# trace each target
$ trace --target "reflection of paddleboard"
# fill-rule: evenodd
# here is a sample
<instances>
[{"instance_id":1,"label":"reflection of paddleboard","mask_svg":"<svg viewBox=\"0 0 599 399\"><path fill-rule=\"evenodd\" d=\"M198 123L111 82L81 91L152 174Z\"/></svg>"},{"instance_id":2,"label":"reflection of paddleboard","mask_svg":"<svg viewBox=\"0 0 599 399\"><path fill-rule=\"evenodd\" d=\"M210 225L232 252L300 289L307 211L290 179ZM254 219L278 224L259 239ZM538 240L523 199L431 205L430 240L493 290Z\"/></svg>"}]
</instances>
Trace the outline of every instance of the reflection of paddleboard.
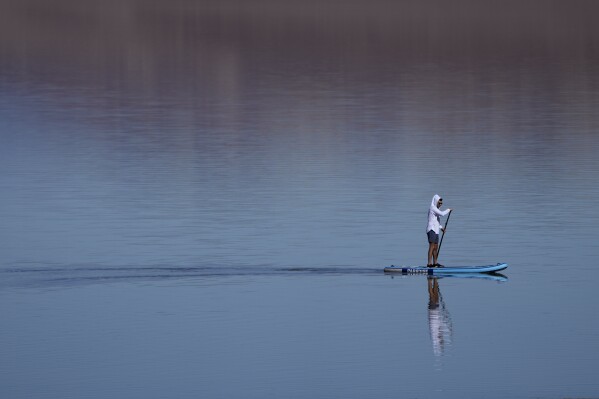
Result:
<instances>
[{"instance_id":1,"label":"reflection of paddleboard","mask_svg":"<svg viewBox=\"0 0 599 399\"><path fill-rule=\"evenodd\" d=\"M500 271L505 269L509 266L505 263L499 263L495 265L479 266L462 266L440 267L412 266L392 266L384 268L384 272L392 272L406 274L419 274L438 275L470 273L491 273Z\"/></svg>"},{"instance_id":2,"label":"reflection of paddleboard","mask_svg":"<svg viewBox=\"0 0 599 399\"><path fill-rule=\"evenodd\" d=\"M457 273L455 274L436 274L433 278L457 278L478 279L489 280L499 282L508 282L508 277L500 273Z\"/></svg>"},{"instance_id":3,"label":"reflection of paddleboard","mask_svg":"<svg viewBox=\"0 0 599 399\"><path fill-rule=\"evenodd\" d=\"M508 277L500 273L457 273L455 274L439 274L429 275L423 274L423 276L427 276L427 278L442 279L447 278L451 279L456 278L463 279L467 279L484 280L498 282L506 282L509 280ZM403 278L408 278L411 274L403 274L395 272L385 272L385 275L391 276L391 278L400 276Z\"/></svg>"}]
</instances>

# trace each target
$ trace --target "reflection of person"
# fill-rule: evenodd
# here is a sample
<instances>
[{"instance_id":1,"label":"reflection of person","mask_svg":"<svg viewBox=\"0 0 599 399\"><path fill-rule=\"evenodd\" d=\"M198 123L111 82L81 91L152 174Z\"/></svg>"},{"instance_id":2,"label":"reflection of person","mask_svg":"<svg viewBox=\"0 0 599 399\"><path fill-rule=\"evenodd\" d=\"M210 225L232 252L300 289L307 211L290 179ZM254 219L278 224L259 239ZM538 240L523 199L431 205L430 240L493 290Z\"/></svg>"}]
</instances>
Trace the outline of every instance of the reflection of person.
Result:
<instances>
[{"instance_id":1,"label":"reflection of person","mask_svg":"<svg viewBox=\"0 0 599 399\"><path fill-rule=\"evenodd\" d=\"M441 356L443 353L446 345L451 345L452 334L453 332L451 319L440 292L437 278L431 277L427 279L428 284L429 300L428 311L429 327L433 348L434 356Z\"/></svg>"},{"instance_id":2,"label":"reflection of person","mask_svg":"<svg viewBox=\"0 0 599 399\"><path fill-rule=\"evenodd\" d=\"M452 210L448 208L444 211L439 210L444 200L437 194L435 194L430 205L428 216L427 235L429 244L427 266L430 267L443 267L443 265L439 264L437 259L438 255L439 234L439 230L445 231L440 225L440 217L448 214Z\"/></svg>"}]
</instances>

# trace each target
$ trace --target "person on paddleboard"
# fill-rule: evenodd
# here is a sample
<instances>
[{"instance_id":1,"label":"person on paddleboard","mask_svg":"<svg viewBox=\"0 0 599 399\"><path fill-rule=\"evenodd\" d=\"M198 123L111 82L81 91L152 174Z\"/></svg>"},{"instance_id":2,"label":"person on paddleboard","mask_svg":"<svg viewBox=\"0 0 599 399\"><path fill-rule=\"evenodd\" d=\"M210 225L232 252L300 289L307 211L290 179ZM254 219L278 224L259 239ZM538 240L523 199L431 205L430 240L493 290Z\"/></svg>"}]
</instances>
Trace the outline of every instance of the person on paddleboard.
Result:
<instances>
[{"instance_id":1,"label":"person on paddleboard","mask_svg":"<svg viewBox=\"0 0 599 399\"><path fill-rule=\"evenodd\" d=\"M443 267L443 265L439 264L437 258L438 254L439 236L439 231L445 231L443 227L440 224L440 217L448 214L452 211L449 208L444 211L439 210L443 203L443 199L437 194L435 194L430 205L428 216L427 235L429 244L427 266L430 267Z\"/></svg>"}]
</instances>

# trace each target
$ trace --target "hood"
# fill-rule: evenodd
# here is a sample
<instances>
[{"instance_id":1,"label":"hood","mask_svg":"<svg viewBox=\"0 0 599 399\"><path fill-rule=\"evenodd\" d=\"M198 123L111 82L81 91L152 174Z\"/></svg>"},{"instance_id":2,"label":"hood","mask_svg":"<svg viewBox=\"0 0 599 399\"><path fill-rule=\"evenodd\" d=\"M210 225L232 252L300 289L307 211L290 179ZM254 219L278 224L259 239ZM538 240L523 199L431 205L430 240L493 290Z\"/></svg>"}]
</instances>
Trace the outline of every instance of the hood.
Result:
<instances>
[{"instance_id":1,"label":"hood","mask_svg":"<svg viewBox=\"0 0 599 399\"><path fill-rule=\"evenodd\" d=\"M442 198L437 194L436 193L433 197L431 204L431 207L437 208L437 205L438 201Z\"/></svg>"}]
</instances>

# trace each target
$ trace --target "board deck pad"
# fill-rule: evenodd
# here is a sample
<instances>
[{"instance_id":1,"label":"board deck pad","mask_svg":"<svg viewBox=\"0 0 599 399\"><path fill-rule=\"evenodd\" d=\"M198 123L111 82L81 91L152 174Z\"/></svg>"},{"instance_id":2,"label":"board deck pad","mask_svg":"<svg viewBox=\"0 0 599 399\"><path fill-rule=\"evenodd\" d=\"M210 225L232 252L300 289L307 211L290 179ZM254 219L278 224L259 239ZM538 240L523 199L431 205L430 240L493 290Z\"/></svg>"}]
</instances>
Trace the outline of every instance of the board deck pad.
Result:
<instances>
[{"instance_id":1,"label":"board deck pad","mask_svg":"<svg viewBox=\"0 0 599 399\"><path fill-rule=\"evenodd\" d=\"M390 266L384 268L384 272L408 274L426 274L430 275L445 274L468 273L494 273L506 269L509 265L506 263L498 263L494 265L476 266L454 266L438 267L416 266Z\"/></svg>"}]
</instances>

